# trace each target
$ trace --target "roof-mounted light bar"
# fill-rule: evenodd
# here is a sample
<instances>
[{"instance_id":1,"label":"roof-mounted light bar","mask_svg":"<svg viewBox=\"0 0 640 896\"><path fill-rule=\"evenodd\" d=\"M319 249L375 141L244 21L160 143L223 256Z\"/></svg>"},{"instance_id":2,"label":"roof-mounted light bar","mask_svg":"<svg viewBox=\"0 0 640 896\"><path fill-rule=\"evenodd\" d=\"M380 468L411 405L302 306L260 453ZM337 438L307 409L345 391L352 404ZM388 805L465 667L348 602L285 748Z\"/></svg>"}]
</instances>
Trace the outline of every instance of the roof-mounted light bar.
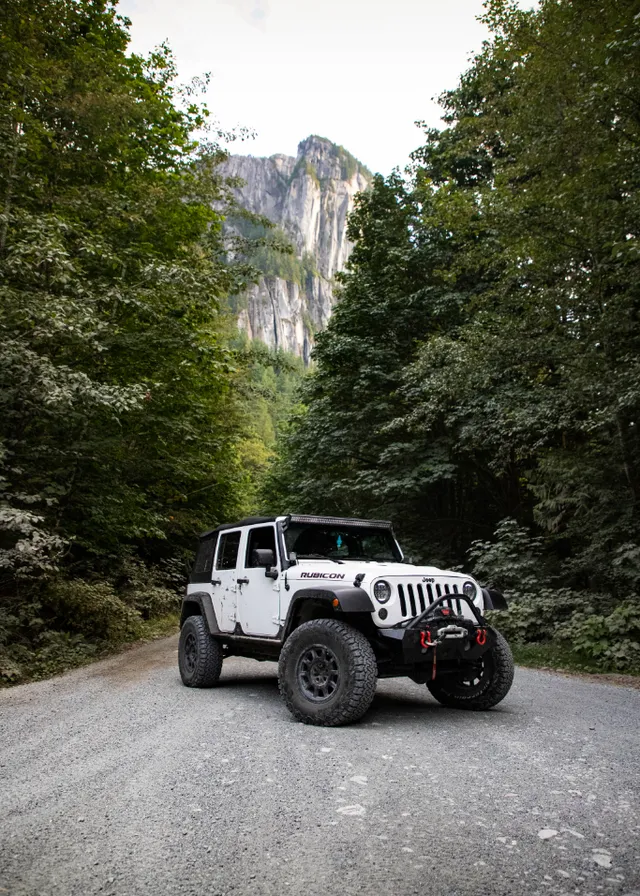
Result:
<instances>
[{"instance_id":1,"label":"roof-mounted light bar","mask_svg":"<svg viewBox=\"0 0 640 896\"><path fill-rule=\"evenodd\" d=\"M352 518L327 517L323 516L293 514L288 516L284 522L285 529L290 523L311 524L321 524L328 525L376 528L391 530L392 526L391 521L373 520L368 520Z\"/></svg>"}]
</instances>

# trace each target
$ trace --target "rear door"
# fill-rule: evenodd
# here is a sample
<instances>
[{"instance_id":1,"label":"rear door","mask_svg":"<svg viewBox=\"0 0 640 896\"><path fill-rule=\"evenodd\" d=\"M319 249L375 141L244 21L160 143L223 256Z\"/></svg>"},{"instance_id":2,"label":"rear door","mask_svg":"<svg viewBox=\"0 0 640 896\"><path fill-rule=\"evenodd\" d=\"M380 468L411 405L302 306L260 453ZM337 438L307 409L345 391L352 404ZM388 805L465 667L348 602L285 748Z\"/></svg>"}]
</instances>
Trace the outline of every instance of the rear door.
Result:
<instances>
[{"instance_id":1,"label":"rear door","mask_svg":"<svg viewBox=\"0 0 640 896\"><path fill-rule=\"evenodd\" d=\"M212 591L214 606L220 630L231 633L235 627L237 615L237 566L242 538L242 530L233 530L223 531L219 536L212 578Z\"/></svg>"},{"instance_id":2,"label":"rear door","mask_svg":"<svg viewBox=\"0 0 640 896\"><path fill-rule=\"evenodd\" d=\"M268 549L273 552L274 562L272 569L281 572L281 564L277 549L276 529L274 524L250 527L246 539L242 546L242 559L238 562L242 567L238 574L238 615L243 630L246 634L276 637L279 629L279 615L280 585L279 578L275 580L265 575L265 568L256 566L255 549Z\"/></svg>"}]
</instances>

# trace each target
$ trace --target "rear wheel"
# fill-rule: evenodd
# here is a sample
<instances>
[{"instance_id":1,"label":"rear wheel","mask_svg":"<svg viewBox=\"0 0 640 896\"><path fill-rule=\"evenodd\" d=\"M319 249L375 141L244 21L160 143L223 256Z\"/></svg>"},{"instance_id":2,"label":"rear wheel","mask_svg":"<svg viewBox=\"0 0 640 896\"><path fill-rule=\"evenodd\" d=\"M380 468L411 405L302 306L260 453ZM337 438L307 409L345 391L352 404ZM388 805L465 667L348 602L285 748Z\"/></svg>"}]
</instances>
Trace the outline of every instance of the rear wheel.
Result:
<instances>
[{"instance_id":1,"label":"rear wheel","mask_svg":"<svg viewBox=\"0 0 640 896\"><path fill-rule=\"evenodd\" d=\"M178 656L180 673L183 683L189 687L205 688L213 686L218 680L221 673L223 658L220 645L209 633L204 619L200 616L190 616L185 620L180 633Z\"/></svg>"},{"instance_id":2,"label":"rear wheel","mask_svg":"<svg viewBox=\"0 0 640 896\"><path fill-rule=\"evenodd\" d=\"M343 622L333 619L318 619L303 624L293 632L284 645L279 659L279 685L281 696L294 717L303 723L327 726L337 726L357 720L367 711L374 697L377 678L377 663L370 643L363 634Z\"/></svg>"},{"instance_id":3,"label":"rear wheel","mask_svg":"<svg viewBox=\"0 0 640 896\"><path fill-rule=\"evenodd\" d=\"M427 686L432 695L443 705L450 707L463 708L475 710L485 710L497 705L506 695L512 686L514 675L514 661L508 643L500 633L496 632L496 645L486 652L470 669L466 669L457 675L448 675L436 680L427 682Z\"/></svg>"}]
</instances>

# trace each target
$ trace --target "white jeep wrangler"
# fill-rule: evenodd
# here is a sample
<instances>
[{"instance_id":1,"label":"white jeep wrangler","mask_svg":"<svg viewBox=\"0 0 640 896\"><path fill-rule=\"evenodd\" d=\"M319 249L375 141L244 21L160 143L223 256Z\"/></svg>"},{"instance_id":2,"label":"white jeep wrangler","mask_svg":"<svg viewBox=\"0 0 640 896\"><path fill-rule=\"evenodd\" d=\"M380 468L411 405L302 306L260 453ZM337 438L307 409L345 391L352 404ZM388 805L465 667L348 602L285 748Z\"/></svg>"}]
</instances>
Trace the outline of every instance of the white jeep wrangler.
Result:
<instances>
[{"instance_id":1,"label":"white jeep wrangler","mask_svg":"<svg viewBox=\"0 0 640 896\"><path fill-rule=\"evenodd\" d=\"M416 682L426 684L432 695L445 706L488 710L503 699L512 685L514 670L512 655L506 640L484 620L483 611L507 607L501 593L483 588L470 576L406 562L389 522L301 515L246 519L233 525L223 525L203 534L182 606L178 665L183 683L191 687L211 687L218 681L224 657L235 655L279 662L279 689L288 708L299 721L331 727L355 721L365 713L374 698L377 677L407 676Z\"/></svg>"}]
</instances>

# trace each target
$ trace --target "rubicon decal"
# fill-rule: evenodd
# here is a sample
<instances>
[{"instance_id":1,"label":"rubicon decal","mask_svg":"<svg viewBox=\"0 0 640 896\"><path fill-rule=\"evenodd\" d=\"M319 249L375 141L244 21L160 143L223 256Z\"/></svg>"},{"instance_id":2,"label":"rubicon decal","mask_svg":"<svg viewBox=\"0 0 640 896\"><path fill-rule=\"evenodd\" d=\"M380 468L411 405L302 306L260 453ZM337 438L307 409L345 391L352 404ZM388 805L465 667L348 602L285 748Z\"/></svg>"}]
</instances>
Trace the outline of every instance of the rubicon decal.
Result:
<instances>
[{"instance_id":1,"label":"rubicon decal","mask_svg":"<svg viewBox=\"0 0 640 896\"><path fill-rule=\"evenodd\" d=\"M335 573L306 572L302 572L300 576L301 578L314 579L333 579L333 580L345 578L345 574Z\"/></svg>"}]
</instances>

